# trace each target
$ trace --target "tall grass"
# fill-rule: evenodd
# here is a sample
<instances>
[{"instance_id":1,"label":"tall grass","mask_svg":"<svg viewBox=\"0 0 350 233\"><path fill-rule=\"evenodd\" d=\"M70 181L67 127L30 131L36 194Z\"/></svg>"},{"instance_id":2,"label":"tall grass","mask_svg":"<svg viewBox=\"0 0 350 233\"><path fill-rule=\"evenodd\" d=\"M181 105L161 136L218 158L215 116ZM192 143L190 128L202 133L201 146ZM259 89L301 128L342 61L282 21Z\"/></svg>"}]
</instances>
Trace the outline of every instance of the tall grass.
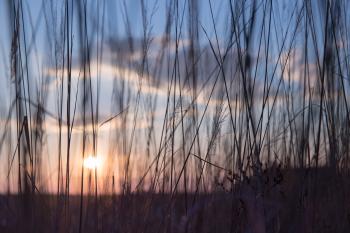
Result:
<instances>
[{"instance_id":1,"label":"tall grass","mask_svg":"<svg viewBox=\"0 0 350 233\"><path fill-rule=\"evenodd\" d=\"M0 65L4 70L1 82L6 100L1 103L0 159L3 172L0 181L3 186L0 204L5 208L0 213L0 232L260 232L308 231L313 232L347 232L349 228L349 137L350 119L348 102L349 82L348 1L273 1L269 0L227 1L198 0L164 1L98 1L83 0L37 1L15 0L2 3L8 13L0 40L5 56ZM88 169L83 162L89 156L102 160L102 166Z\"/></svg>"}]
</instances>

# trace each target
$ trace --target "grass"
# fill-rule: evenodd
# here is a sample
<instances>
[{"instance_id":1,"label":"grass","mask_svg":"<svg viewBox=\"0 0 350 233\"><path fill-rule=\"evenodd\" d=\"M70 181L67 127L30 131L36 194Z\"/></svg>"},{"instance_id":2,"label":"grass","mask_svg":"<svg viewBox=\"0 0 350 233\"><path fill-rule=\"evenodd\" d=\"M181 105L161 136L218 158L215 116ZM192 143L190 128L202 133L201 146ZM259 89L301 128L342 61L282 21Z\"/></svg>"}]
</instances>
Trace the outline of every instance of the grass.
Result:
<instances>
[{"instance_id":1,"label":"grass","mask_svg":"<svg viewBox=\"0 0 350 233\"><path fill-rule=\"evenodd\" d=\"M5 55L0 67L4 69L2 83L5 100L0 105L1 126L0 155L2 194L0 198L0 232L323 232L346 232L350 229L349 194L349 125L350 119L348 102L349 82L348 3L344 1L302 1L288 2L264 0L234 1L189 0L173 1L98 1L83 0L38 1L32 4L25 0L1 2L8 12L0 42ZM103 160L103 166L89 169L82 163L90 155Z\"/></svg>"}]
</instances>

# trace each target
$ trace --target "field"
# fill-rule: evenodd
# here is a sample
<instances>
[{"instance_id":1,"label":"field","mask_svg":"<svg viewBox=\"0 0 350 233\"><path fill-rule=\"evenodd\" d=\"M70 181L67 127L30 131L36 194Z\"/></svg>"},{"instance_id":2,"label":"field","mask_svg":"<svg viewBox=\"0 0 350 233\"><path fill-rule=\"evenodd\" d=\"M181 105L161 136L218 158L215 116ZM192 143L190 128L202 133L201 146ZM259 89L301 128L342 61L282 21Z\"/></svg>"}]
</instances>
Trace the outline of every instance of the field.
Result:
<instances>
[{"instance_id":1,"label":"field","mask_svg":"<svg viewBox=\"0 0 350 233\"><path fill-rule=\"evenodd\" d=\"M7 0L0 3L0 232L97 232L160 232L240 232L244 233L291 232L350 232L350 114L349 110L350 90L350 2L343 0L298 0L294 1L250 0L56 0Z\"/></svg>"},{"instance_id":2,"label":"field","mask_svg":"<svg viewBox=\"0 0 350 233\"><path fill-rule=\"evenodd\" d=\"M99 195L97 207L93 196L84 196L82 232L209 232L258 232L263 221L267 232L347 232L350 226L350 207L349 196L350 190L349 175L341 174L334 174L328 169L319 169L316 175L316 170L280 170L281 173L274 171L266 171L264 177L265 190L261 197L254 196L254 185L252 180L247 184L237 184L232 186L230 190L222 189L219 184L216 191L209 193L189 194L179 193L172 196L166 193L136 193L125 195ZM74 195L70 196L70 206L68 210L63 207L64 197L44 194L38 194L34 196L22 197L17 195L1 196L0 201L1 232L77 232L79 228L79 218L80 196Z\"/></svg>"}]
</instances>

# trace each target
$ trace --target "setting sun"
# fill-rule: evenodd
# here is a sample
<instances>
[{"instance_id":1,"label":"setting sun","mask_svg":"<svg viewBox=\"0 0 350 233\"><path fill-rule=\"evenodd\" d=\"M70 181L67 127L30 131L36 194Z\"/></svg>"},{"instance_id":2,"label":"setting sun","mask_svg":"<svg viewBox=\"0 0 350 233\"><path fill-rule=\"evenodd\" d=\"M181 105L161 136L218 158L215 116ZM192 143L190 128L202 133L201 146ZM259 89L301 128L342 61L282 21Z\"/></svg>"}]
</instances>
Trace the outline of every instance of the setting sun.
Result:
<instances>
[{"instance_id":1,"label":"setting sun","mask_svg":"<svg viewBox=\"0 0 350 233\"><path fill-rule=\"evenodd\" d=\"M99 167L100 165L101 167L101 160L96 156L89 156L85 158L83 162L83 166L88 169L94 169Z\"/></svg>"}]
</instances>

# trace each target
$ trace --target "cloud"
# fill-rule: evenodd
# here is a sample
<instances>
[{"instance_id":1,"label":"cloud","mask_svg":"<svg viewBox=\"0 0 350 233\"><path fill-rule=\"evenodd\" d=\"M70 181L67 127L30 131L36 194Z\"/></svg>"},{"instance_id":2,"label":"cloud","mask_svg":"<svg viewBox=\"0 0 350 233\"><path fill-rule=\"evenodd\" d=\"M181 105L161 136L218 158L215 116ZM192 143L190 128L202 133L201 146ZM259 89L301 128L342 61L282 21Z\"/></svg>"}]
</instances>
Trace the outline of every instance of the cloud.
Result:
<instances>
[{"instance_id":1,"label":"cloud","mask_svg":"<svg viewBox=\"0 0 350 233\"><path fill-rule=\"evenodd\" d=\"M133 38L132 40L111 38L107 40L104 52L104 58L100 64L96 59L91 61L89 67L91 77L95 87L97 83L97 76L101 77L101 91L103 95L101 102L105 103L103 114L108 112L104 109L111 109L111 96L116 91L114 87L121 88L123 81L131 95L135 97L139 89L143 99L149 96L166 99L169 93L172 97L175 89L175 96L178 102L180 98L180 89L183 102L183 108L189 107L192 102L200 106L210 105L209 111L214 110L218 106L227 104L222 73L212 50L209 44L201 46L199 51L195 51L196 57L192 60L189 46L191 41L184 39L180 40L179 45L178 57L175 57L176 47L176 41L162 37L157 37L152 40L149 48L147 52L147 63L142 68L143 56L143 40ZM231 107L242 109L243 98L242 79L239 69L238 62L238 55L234 47L233 47L226 56L223 67L230 97ZM259 74L255 81L254 96L255 107L260 108L262 104L264 89L264 80ZM82 79L82 70L76 63L72 68L73 87L77 86L78 78ZM268 101L272 103L276 94L278 81L280 76L275 73L275 81L272 86L269 94ZM49 67L46 71L46 75L51 76L61 76L63 71L66 75L66 70L57 70ZM257 60L257 54L251 54L252 60L252 67L255 67ZM56 89L61 79L55 79L55 83L51 83L51 88ZM216 86L210 101L208 103L209 95L213 86L216 82ZM281 88L277 94L278 101L283 98L283 92ZM296 81L298 80L297 73L291 73L290 78ZM166 107L158 104L155 111ZM221 45L221 55L223 55L223 45ZM294 57L299 57L297 50ZM258 66L263 67L262 62ZM283 75L285 82L287 78ZM218 50L214 52L218 55ZM195 63L192 67L192 61ZM170 84L171 88L169 92Z\"/></svg>"}]
</instances>

